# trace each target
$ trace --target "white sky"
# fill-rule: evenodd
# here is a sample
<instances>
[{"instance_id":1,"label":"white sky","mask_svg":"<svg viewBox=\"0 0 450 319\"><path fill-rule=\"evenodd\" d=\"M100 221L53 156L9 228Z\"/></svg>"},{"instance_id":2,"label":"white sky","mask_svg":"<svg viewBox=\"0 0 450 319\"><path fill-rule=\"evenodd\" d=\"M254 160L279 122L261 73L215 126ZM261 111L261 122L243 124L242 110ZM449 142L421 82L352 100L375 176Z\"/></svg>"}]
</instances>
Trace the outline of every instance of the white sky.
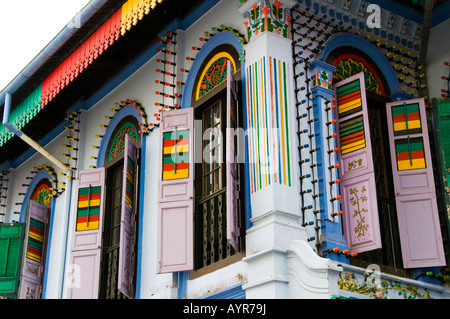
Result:
<instances>
[{"instance_id":1,"label":"white sky","mask_svg":"<svg viewBox=\"0 0 450 319\"><path fill-rule=\"evenodd\" d=\"M86 5L91 1L89 0L0 0L0 91L4 89L39 53Z\"/></svg>"}]
</instances>

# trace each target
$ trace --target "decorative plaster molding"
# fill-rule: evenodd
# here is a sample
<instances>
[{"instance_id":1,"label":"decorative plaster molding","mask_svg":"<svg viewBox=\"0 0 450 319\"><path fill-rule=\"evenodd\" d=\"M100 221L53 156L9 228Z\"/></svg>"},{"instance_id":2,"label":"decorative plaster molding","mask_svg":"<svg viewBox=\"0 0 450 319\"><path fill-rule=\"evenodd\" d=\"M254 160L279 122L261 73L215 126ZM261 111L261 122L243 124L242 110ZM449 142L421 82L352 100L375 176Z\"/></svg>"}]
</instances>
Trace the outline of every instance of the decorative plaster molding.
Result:
<instances>
[{"instance_id":1,"label":"decorative plaster molding","mask_svg":"<svg viewBox=\"0 0 450 319\"><path fill-rule=\"evenodd\" d=\"M292 240L288 246L287 251L287 265L286 276L289 281L288 285L289 289L289 298L300 299L298 298L330 299L330 290L329 270L342 271L342 268L329 260L318 256L305 241L297 240Z\"/></svg>"},{"instance_id":2,"label":"decorative plaster molding","mask_svg":"<svg viewBox=\"0 0 450 319\"><path fill-rule=\"evenodd\" d=\"M287 0L282 2L275 0L272 4L272 0L252 0L243 4L239 9L243 15L248 21L244 22L247 30L247 37L249 42L253 38L261 33L268 31L270 32L274 32L285 38L289 38L290 32L291 12L290 8L294 6L295 2L291 0Z\"/></svg>"}]
</instances>

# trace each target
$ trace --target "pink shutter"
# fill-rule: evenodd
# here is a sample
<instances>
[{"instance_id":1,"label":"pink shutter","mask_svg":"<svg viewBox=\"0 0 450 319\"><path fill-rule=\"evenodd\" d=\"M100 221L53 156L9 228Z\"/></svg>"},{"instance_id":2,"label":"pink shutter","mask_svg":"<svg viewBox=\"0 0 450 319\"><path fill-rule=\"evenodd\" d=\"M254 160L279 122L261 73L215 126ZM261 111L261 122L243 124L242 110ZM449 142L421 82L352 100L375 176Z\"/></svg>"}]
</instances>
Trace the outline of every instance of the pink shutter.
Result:
<instances>
[{"instance_id":1,"label":"pink shutter","mask_svg":"<svg viewBox=\"0 0 450 319\"><path fill-rule=\"evenodd\" d=\"M98 292L100 265L101 247L103 220L104 194L105 184L105 168L94 169L79 171L75 185L75 224L72 240L70 264L73 271L72 275L73 281L68 283L68 299L94 299L98 298Z\"/></svg>"},{"instance_id":2,"label":"pink shutter","mask_svg":"<svg viewBox=\"0 0 450 319\"><path fill-rule=\"evenodd\" d=\"M20 299L40 299L42 277L45 264L45 251L47 244L47 239L49 211L46 207L32 200L29 203L29 212L25 245L24 257L20 287Z\"/></svg>"},{"instance_id":3,"label":"pink shutter","mask_svg":"<svg viewBox=\"0 0 450 319\"><path fill-rule=\"evenodd\" d=\"M226 165L227 201L226 205L227 209L227 238L233 248L237 251L239 251L239 238L240 234L239 229L239 222L238 218L239 210L238 169L237 162L237 147L235 137L235 130L237 127L237 93L230 60L228 60L227 63L228 76L227 81L227 118L226 145L227 149L226 154Z\"/></svg>"},{"instance_id":4,"label":"pink shutter","mask_svg":"<svg viewBox=\"0 0 450 319\"><path fill-rule=\"evenodd\" d=\"M342 198L341 203L344 214L344 236L351 250L357 252L364 252L381 248L381 239L378 212L377 197L373 164L366 96L364 74L360 73L345 80L335 85L335 95L337 99L336 118L336 130L338 134L337 143L339 149L338 158L340 166L340 175L341 182L340 187Z\"/></svg>"},{"instance_id":5,"label":"pink shutter","mask_svg":"<svg viewBox=\"0 0 450 319\"><path fill-rule=\"evenodd\" d=\"M445 259L437 205L426 115L424 99L411 100L396 102L387 104L387 112L391 154L400 238L404 268L413 268L443 266L446 264Z\"/></svg>"},{"instance_id":6,"label":"pink shutter","mask_svg":"<svg viewBox=\"0 0 450 319\"><path fill-rule=\"evenodd\" d=\"M158 215L158 262L157 269L158 273L166 273L193 270L193 189L194 169L193 146L193 108L188 108L163 112L161 119L161 145L160 154L161 158L159 190Z\"/></svg>"},{"instance_id":7,"label":"pink shutter","mask_svg":"<svg viewBox=\"0 0 450 319\"><path fill-rule=\"evenodd\" d=\"M128 135L126 135L125 140L124 163L122 195L122 206L120 232L119 268L118 277L118 290L128 297L130 297L133 270L132 272L132 256L134 251L133 236L132 238L135 214L134 212L135 200L135 174L137 162L136 153L136 147L134 143Z\"/></svg>"}]
</instances>

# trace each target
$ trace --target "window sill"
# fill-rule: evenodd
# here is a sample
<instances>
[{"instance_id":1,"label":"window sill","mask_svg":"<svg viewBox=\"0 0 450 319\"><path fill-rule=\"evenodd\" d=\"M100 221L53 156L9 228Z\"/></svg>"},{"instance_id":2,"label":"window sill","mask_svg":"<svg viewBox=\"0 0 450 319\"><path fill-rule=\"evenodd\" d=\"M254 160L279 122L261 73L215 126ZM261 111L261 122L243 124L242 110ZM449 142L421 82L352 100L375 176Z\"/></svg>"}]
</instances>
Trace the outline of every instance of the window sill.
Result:
<instances>
[{"instance_id":1,"label":"window sill","mask_svg":"<svg viewBox=\"0 0 450 319\"><path fill-rule=\"evenodd\" d=\"M189 280L191 280L202 277L203 276L225 267L242 260L245 256L245 252L241 252L217 262L208 266L195 270L189 272Z\"/></svg>"}]
</instances>

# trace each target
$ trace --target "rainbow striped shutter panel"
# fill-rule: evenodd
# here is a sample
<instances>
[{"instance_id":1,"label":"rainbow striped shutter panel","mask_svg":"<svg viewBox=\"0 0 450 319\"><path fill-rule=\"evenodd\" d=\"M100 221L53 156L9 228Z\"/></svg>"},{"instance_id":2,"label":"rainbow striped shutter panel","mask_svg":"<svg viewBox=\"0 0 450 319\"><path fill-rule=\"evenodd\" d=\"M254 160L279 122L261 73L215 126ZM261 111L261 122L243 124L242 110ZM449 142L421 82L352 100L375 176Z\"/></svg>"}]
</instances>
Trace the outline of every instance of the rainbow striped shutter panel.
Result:
<instances>
[{"instance_id":1,"label":"rainbow striped shutter panel","mask_svg":"<svg viewBox=\"0 0 450 319\"><path fill-rule=\"evenodd\" d=\"M124 161L122 195L122 205L120 231L119 265L118 274L118 289L129 298L131 294L132 276L132 254L134 250L133 239L133 234L135 207L135 176L137 161L137 149L134 143L130 137L126 135L125 140Z\"/></svg>"},{"instance_id":2,"label":"rainbow striped shutter panel","mask_svg":"<svg viewBox=\"0 0 450 319\"><path fill-rule=\"evenodd\" d=\"M194 113L193 107L162 112L161 121L161 145L161 164L158 201L158 253L157 274L193 270L193 264L193 175L194 161L193 157Z\"/></svg>"},{"instance_id":3,"label":"rainbow striped shutter panel","mask_svg":"<svg viewBox=\"0 0 450 319\"><path fill-rule=\"evenodd\" d=\"M404 103L397 106L392 107L392 113L393 127L394 135L396 136L416 134L420 134L422 131L421 116L420 118L419 104L408 104Z\"/></svg>"},{"instance_id":4,"label":"rainbow striped shutter panel","mask_svg":"<svg viewBox=\"0 0 450 319\"><path fill-rule=\"evenodd\" d=\"M42 252L44 240L45 224L33 218L30 218L30 223L29 227L28 240L27 246L26 257L39 263L42 261Z\"/></svg>"},{"instance_id":5,"label":"rainbow striped shutter panel","mask_svg":"<svg viewBox=\"0 0 450 319\"><path fill-rule=\"evenodd\" d=\"M412 139L409 137L404 139L399 139L395 141L395 147L397 163L397 168L399 171L421 169L426 168L425 154L424 149L424 143L422 138L416 138Z\"/></svg>"},{"instance_id":6,"label":"rainbow striped shutter panel","mask_svg":"<svg viewBox=\"0 0 450 319\"><path fill-rule=\"evenodd\" d=\"M163 150L163 179L164 181L180 179L184 179L189 177L189 130L178 130L176 127L174 131L164 133L163 142L164 147Z\"/></svg>"},{"instance_id":7,"label":"rainbow striped shutter panel","mask_svg":"<svg viewBox=\"0 0 450 319\"><path fill-rule=\"evenodd\" d=\"M101 190L101 186L93 187L91 184L87 187L78 189L78 200L77 221L76 232L94 230L99 230L100 208Z\"/></svg>"},{"instance_id":8,"label":"rainbow striped shutter panel","mask_svg":"<svg viewBox=\"0 0 450 319\"><path fill-rule=\"evenodd\" d=\"M381 236L379 223L377 197L370 134L366 97L364 73L360 73L334 85L335 95L337 102L337 107L335 111L335 118L337 119L336 128L338 136L337 143L339 150L337 157L340 167L340 191L342 196L341 203L343 212L344 236L351 250L357 252L363 252L381 248Z\"/></svg>"},{"instance_id":9,"label":"rainbow striped shutter panel","mask_svg":"<svg viewBox=\"0 0 450 319\"><path fill-rule=\"evenodd\" d=\"M71 243L70 266L73 270L82 275L77 278L77 285L69 286L67 299L94 299L98 298L98 293L102 239L103 218L105 183L105 168L98 168L78 171L77 178L75 182L75 193L77 197L74 204L75 226Z\"/></svg>"},{"instance_id":10,"label":"rainbow striped shutter panel","mask_svg":"<svg viewBox=\"0 0 450 319\"><path fill-rule=\"evenodd\" d=\"M45 264L45 251L47 243L46 238L49 214L48 208L30 199L29 206L29 213L27 229L27 236L25 244L25 258L23 262L22 273L20 287L20 299L39 299L42 273L42 268Z\"/></svg>"},{"instance_id":11,"label":"rainbow striped shutter panel","mask_svg":"<svg viewBox=\"0 0 450 319\"><path fill-rule=\"evenodd\" d=\"M366 148L366 141L364 125L364 120L363 116L359 116L350 120L341 122L339 125L341 151L342 155L343 155L362 149Z\"/></svg>"},{"instance_id":12,"label":"rainbow striped shutter panel","mask_svg":"<svg viewBox=\"0 0 450 319\"><path fill-rule=\"evenodd\" d=\"M445 265L445 259L437 205L434 179L424 99L416 99L412 100L387 103L388 125L391 157L393 173L400 238L404 268L434 267Z\"/></svg>"}]
</instances>

